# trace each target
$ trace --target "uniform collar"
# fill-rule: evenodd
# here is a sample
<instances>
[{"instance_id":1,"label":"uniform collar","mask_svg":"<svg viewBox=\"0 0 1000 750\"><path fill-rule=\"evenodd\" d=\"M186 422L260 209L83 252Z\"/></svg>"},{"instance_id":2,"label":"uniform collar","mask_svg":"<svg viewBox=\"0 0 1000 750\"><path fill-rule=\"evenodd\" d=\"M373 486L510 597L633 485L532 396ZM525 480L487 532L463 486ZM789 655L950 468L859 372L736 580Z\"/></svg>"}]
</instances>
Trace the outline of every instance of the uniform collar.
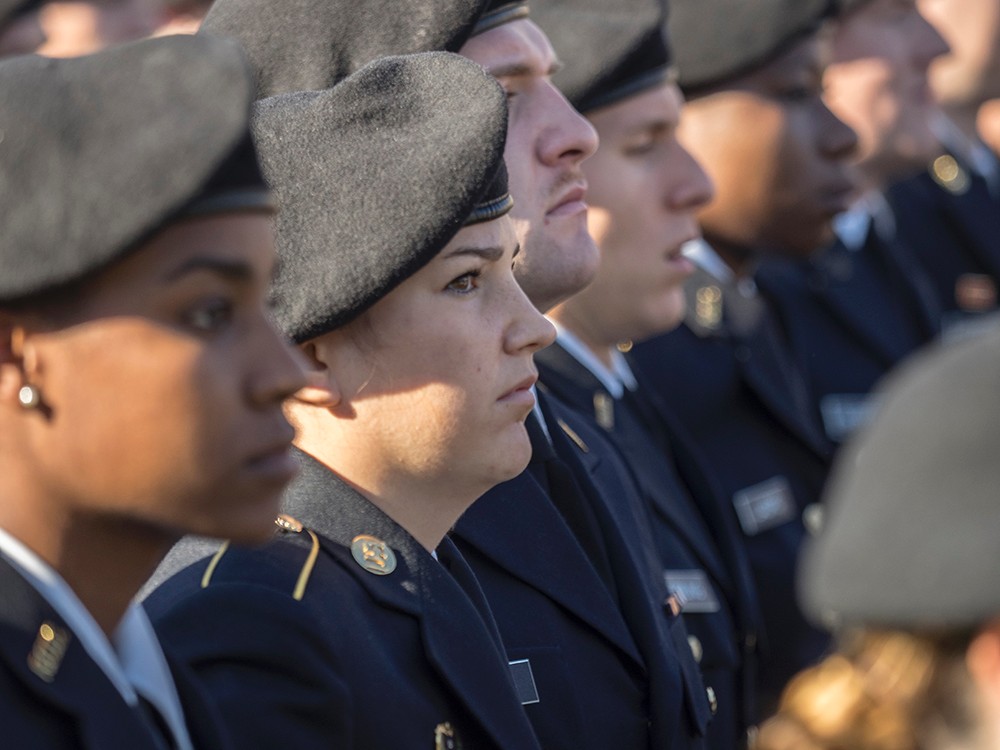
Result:
<instances>
[{"instance_id":1,"label":"uniform collar","mask_svg":"<svg viewBox=\"0 0 1000 750\"><path fill-rule=\"evenodd\" d=\"M732 286L742 296L746 298L754 298L758 292L756 284L752 277L738 279L732 270L710 244L702 238L698 238L685 243L682 249L683 255L724 285Z\"/></svg>"},{"instance_id":2,"label":"uniform collar","mask_svg":"<svg viewBox=\"0 0 1000 750\"><path fill-rule=\"evenodd\" d=\"M187 730L179 697L168 666L156 635L142 607L134 602L127 608L110 641L72 589L52 567L19 540L0 527L0 553L59 615L77 638L89 656L103 672L129 706L137 706L139 694L155 706L173 733L177 750L192 750L193 746Z\"/></svg>"},{"instance_id":3,"label":"uniform collar","mask_svg":"<svg viewBox=\"0 0 1000 750\"><path fill-rule=\"evenodd\" d=\"M576 335L555 321L551 320L557 332L556 341L561 347L596 377L613 398L620 399L626 390L636 390L638 386L637 380L623 355L616 349L612 349L612 368L608 368Z\"/></svg>"},{"instance_id":4,"label":"uniform collar","mask_svg":"<svg viewBox=\"0 0 1000 750\"><path fill-rule=\"evenodd\" d=\"M873 225L878 236L885 240L890 240L896 235L896 224L892 211L883 194L878 191L869 191L856 201L850 209L834 217L833 224L834 231L841 243L850 251L858 251L862 248Z\"/></svg>"}]
</instances>

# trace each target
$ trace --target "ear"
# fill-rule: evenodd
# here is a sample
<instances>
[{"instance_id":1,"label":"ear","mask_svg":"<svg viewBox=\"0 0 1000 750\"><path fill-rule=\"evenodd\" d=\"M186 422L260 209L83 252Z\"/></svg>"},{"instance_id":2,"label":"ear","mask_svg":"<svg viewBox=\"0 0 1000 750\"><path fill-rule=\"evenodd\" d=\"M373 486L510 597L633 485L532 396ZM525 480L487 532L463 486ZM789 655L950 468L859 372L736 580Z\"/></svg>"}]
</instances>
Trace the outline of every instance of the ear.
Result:
<instances>
[{"instance_id":1,"label":"ear","mask_svg":"<svg viewBox=\"0 0 1000 750\"><path fill-rule=\"evenodd\" d=\"M0 403L15 405L18 403L18 392L28 381L26 374L25 351L30 352L29 357L33 363L35 359L33 347L27 344L25 330L8 315L0 313Z\"/></svg>"},{"instance_id":2,"label":"ear","mask_svg":"<svg viewBox=\"0 0 1000 750\"><path fill-rule=\"evenodd\" d=\"M342 395L332 369L329 365L326 347L321 339L311 341L301 345L299 349L305 361L304 369L308 383L291 397L293 401L310 406L330 409L340 404Z\"/></svg>"},{"instance_id":3,"label":"ear","mask_svg":"<svg viewBox=\"0 0 1000 750\"><path fill-rule=\"evenodd\" d=\"M972 640L966 652L966 665L979 694L988 705L993 716L1000 716L1000 619L995 619L985 626Z\"/></svg>"}]
</instances>

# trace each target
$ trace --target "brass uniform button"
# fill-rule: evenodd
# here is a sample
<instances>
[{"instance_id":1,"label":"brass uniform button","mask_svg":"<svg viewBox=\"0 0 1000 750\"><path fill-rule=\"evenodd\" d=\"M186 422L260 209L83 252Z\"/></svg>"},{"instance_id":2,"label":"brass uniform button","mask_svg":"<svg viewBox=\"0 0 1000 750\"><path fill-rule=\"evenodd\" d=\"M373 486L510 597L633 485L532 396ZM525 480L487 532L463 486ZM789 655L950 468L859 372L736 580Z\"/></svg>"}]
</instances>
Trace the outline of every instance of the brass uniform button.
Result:
<instances>
[{"instance_id":1,"label":"brass uniform button","mask_svg":"<svg viewBox=\"0 0 1000 750\"><path fill-rule=\"evenodd\" d=\"M279 514L275 520L275 524L281 531L292 533L301 533L303 529L303 524L293 517L287 514Z\"/></svg>"},{"instance_id":2,"label":"brass uniform button","mask_svg":"<svg viewBox=\"0 0 1000 750\"><path fill-rule=\"evenodd\" d=\"M954 195L961 195L968 191L970 184L970 179L968 173L957 161L952 155L942 155L934 160L931 166L931 174L937 184Z\"/></svg>"},{"instance_id":3,"label":"brass uniform button","mask_svg":"<svg viewBox=\"0 0 1000 750\"><path fill-rule=\"evenodd\" d=\"M688 640L691 651L695 661L700 664L703 656L703 646L697 636L689 635Z\"/></svg>"}]
</instances>

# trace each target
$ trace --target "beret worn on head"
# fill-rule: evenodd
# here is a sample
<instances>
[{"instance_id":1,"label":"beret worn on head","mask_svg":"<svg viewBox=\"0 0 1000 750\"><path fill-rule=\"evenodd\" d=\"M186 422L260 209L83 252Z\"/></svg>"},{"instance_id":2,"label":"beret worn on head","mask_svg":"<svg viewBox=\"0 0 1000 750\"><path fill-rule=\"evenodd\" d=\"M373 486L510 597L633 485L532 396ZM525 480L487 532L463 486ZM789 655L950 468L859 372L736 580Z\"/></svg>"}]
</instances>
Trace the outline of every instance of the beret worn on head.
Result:
<instances>
[{"instance_id":1,"label":"beret worn on head","mask_svg":"<svg viewBox=\"0 0 1000 750\"><path fill-rule=\"evenodd\" d=\"M523 2L499 2L495 0L281 0L280 7L272 0L215 0L201 29L236 39L245 49L255 76L256 97L261 98L289 92L326 89L378 57L432 51L456 51L474 34L526 15L527 7Z\"/></svg>"},{"instance_id":2,"label":"beret worn on head","mask_svg":"<svg viewBox=\"0 0 1000 750\"><path fill-rule=\"evenodd\" d=\"M681 88L688 94L719 85L757 69L786 50L800 38L818 28L830 11L830 0L673 0L668 28Z\"/></svg>"},{"instance_id":3,"label":"beret worn on head","mask_svg":"<svg viewBox=\"0 0 1000 750\"><path fill-rule=\"evenodd\" d=\"M829 624L922 628L973 626L1000 615L1000 544L997 539L1000 517L1000 329L978 338L937 348L914 358L886 383L877 419L841 455L827 493L828 518L824 529L804 557L799 589L807 612Z\"/></svg>"},{"instance_id":4,"label":"beret worn on head","mask_svg":"<svg viewBox=\"0 0 1000 750\"><path fill-rule=\"evenodd\" d=\"M621 99L641 92L666 80L670 72L670 55L666 38L666 3L662 0L616 0L615 4L603 0L535 0L532 4L532 17L547 34L563 66L554 77L554 82L581 113L609 105Z\"/></svg>"},{"instance_id":5,"label":"beret worn on head","mask_svg":"<svg viewBox=\"0 0 1000 750\"><path fill-rule=\"evenodd\" d=\"M126 254L194 200L203 197L219 170L247 136L250 104L250 79L243 57L234 43L208 37L168 37L126 45L86 57L58 60L32 56L11 59L0 66L0 302L19 299L83 278Z\"/></svg>"},{"instance_id":6,"label":"beret worn on head","mask_svg":"<svg viewBox=\"0 0 1000 750\"><path fill-rule=\"evenodd\" d=\"M347 323L432 259L466 223L496 218L511 207L503 167L507 114L505 95L497 83L473 62L451 53L425 53L417 55L380 59L327 91L290 93L262 100L254 107L253 129L264 172L280 206L275 228L281 265L273 287L274 313L280 327L292 339L301 343Z\"/></svg>"}]
</instances>

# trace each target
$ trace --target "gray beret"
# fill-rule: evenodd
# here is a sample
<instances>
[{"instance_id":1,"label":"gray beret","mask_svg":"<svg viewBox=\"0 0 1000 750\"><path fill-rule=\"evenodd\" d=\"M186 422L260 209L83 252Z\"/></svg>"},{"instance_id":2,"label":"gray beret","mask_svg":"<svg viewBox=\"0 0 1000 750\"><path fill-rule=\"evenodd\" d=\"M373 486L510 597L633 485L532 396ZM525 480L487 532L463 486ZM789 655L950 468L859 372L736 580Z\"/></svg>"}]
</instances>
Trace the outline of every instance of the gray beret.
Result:
<instances>
[{"instance_id":1,"label":"gray beret","mask_svg":"<svg viewBox=\"0 0 1000 750\"><path fill-rule=\"evenodd\" d=\"M264 172L280 206L275 228L281 265L273 287L274 314L281 328L292 339L301 343L349 322L433 258L468 221L494 219L511 208L502 160L507 124L506 98L499 85L476 64L452 53L425 53L377 60L328 91L292 93L264 99L254 105L253 130Z\"/></svg>"},{"instance_id":2,"label":"gray beret","mask_svg":"<svg viewBox=\"0 0 1000 750\"><path fill-rule=\"evenodd\" d=\"M637 94L666 80L670 72L670 55L666 38L666 3L662 0L617 0L612 5L605 0L535 0L532 4L532 17L546 33L563 64L562 69L555 74L554 81L576 108L582 113L609 105L625 97Z\"/></svg>"},{"instance_id":3,"label":"gray beret","mask_svg":"<svg viewBox=\"0 0 1000 750\"><path fill-rule=\"evenodd\" d=\"M829 624L860 624L915 628L974 626L1000 614L1000 381L1000 329L995 328L983 337L934 349L915 357L887 382L881 396L882 408L871 426L844 450L833 473L827 497L828 517L824 530L805 554L800 580L801 597L807 612Z\"/></svg>"},{"instance_id":4,"label":"gray beret","mask_svg":"<svg viewBox=\"0 0 1000 750\"><path fill-rule=\"evenodd\" d=\"M290 92L325 89L379 57L430 51L457 51L472 34L527 15L527 7L523 1L497 0L282 0L278 6L274 0L216 0L202 26L205 31L234 38L244 47L253 69L257 98Z\"/></svg>"},{"instance_id":5,"label":"gray beret","mask_svg":"<svg viewBox=\"0 0 1000 750\"><path fill-rule=\"evenodd\" d=\"M784 52L802 37L818 28L830 9L830 0L674 0L671 6L669 33L682 89L689 94L721 84L752 71Z\"/></svg>"},{"instance_id":6,"label":"gray beret","mask_svg":"<svg viewBox=\"0 0 1000 750\"><path fill-rule=\"evenodd\" d=\"M248 134L250 79L242 54L233 43L209 37L169 37L126 45L86 57L58 60L29 56L11 59L0 66L0 301L16 300L81 278L123 256L199 195Z\"/></svg>"}]
</instances>

